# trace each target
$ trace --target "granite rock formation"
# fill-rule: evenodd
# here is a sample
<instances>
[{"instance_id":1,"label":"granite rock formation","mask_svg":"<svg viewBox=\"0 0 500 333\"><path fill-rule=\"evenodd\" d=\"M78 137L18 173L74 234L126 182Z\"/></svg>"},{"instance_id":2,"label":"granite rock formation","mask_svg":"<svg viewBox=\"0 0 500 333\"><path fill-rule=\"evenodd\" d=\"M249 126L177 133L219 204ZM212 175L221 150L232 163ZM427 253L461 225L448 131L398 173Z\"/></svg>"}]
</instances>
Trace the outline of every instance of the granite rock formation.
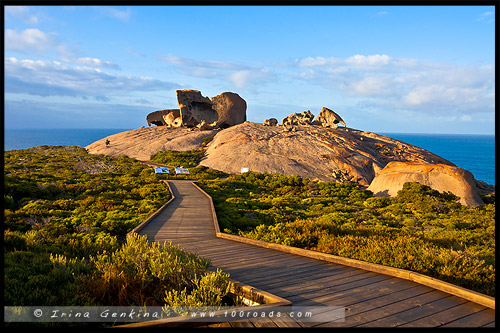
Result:
<instances>
[{"instance_id":1,"label":"granite rock formation","mask_svg":"<svg viewBox=\"0 0 500 333\"><path fill-rule=\"evenodd\" d=\"M282 119L281 124L281 125L286 126L307 125L311 125L313 121L314 117L310 110L309 110L299 113L294 113Z\"/></svg>"},{"instance_id":2,"label":"granite rock formation","mask_svg":"<svg viewBox=\"0 0 500 333\"><path fill-rule=\"evenodd\" d=\"M393 161L388 163L375 177L368 188L376 196L397 196L397 192L402 189L405 182L418 182L441 192L450 192L461 198L459 202L464 205L469 206L477 206L484 203L477 193L477 183L472 174L468 171L458 167L444 164L432 164L417 162L397 162Z\"/></svg>"},{"instance_id":3,"label":"granite rock formation","mask_svg":"<svg viewBox=\"0 0 500 333\"><path fill-rule=\"evenodd\" d=\"M295 131L284 131L279 128L256 123L246 122L219 132L208 146L206 157L200 164L229 173L239 173L242 167L248 167L251 171L287 174L296 174L305 177L327 181L339 181L350 180L368 186L379 171L392 161L402 161L452 165L454 164L428 151L406 143L373 133L340 127L336 130L319 126L296 126Z\"/></svg>"},{"instance_id":4,"label":"granite rock formation","mask_svg":"<svg viewBox=\"0 0 500 333\"><path fill-rule=\"evenodd\" d=\"M366 187L377 195L395 196L405 182L416 181L440 191L449 191L460 197L460 202L465 205L476 206L483 203L476 191L486 194L494 192L494 186L475 180L471 173L426 150L407 143L374 133L345 127L347 123L336 113L324 106L316 119L310 110L292 114L283 119L280 127L276 118L267 119L261 124L246 121L246 103L238 94L226 92L212 98L204 97L198 90L177 90L178 109L157 110L147 116L148 125L155 124L159 127L147 127L110 136L85 147L92 153L116 156L125 155L147 162L152 154L168 149L184 151L203 147L202 140L208 136L214 137L206 147L206 154L200 164L204 166L234 174L240 173L243 168L252 171L295 175L323 181L352 181Z\"/></svg>"},{"instance_id":5,"label":"granite rock formation","mask_svg":"<svg viewBox=\"0 0 500 333\"><path fill-rule=\"evenodd\" d=\"M240 124L246 121L246 113L247 105L245 100L235 93L229 92L225 92L217 96L210 98L212 105L212 109L216 111L218 116L217 125L215 125L219 128L225 128L239 124Z\"/></svg>"},{"instance_id":6,"label":"granite rock formation","mask_svg":"<svg viewBox=\"0 0 500 333\"><path fill-rule=\"evenodd\" d=\"M190 127L195 127L204 120L206 124L213 124L214 127L218 120L218 113L213 109L211 100L207 97L202 96L200 91L194 90L177 90L177 100L180 110L183 126Z\"/></svg>"},{"instance_id":7,"label":"granite rock formation","mask_svg":"<svg viewBox=\"0 0 500 333\"><path fill-rule=\"evenodd\" d=\"M278 122L279 121L275 118L272 118L264 120L263 125L268 126L277 126Z\"/></svg>"},{"instance_id":8,"label":"granite rock formation","mask_svg":"<svg viewBox=\"0 0 500 333\"><path fill-rule=\"evenodd\" d=\"M336 124L340 123L346 126L346 124L344 121L338 114L331 110L325 107L323 107L320 113L314 122L316 124L320 125L324 127L329 127L336 128L339 126Z\"/></svg>"},{"instance_id":9,"label":"granite rock formation","mask_svg":"<svg viewBox=\"0 0 500 333\"><path fill-rule=\"evenodd\" d=\"M158 126L177 127L181 126L180 111L179 109L166 109L164 110L155 111L147 115L147 118L146 118L148 126L151 126L151 124Z\"/></svg>"},{"instance_id":10,"label":"granite rock formation","mask_svg":"<svg viewBox=\"0 0 500 333\"><path fill-rule=\"evenodd\" d=\"M193 149L200 149L203 147L202 140L209 136L214 136L218 130L197 131L193 131L185 127L171 128L164 126L153 126L151 127L144 127L111 135L95 142L85 147L91 154L100 154L117 157L120 156L127 156L142 161L149 161L151 155L161 151L168 150L189 151ZM109 140L110 144L106 145L106 140Z\"/></svg>"},{"instance_id":11,"label":"granite rock formation","mask_svg":"<svg viewBox=\"0 0 500 333\"><path fill-rule=\"evenodd\" d=\"M152 124L159 126L176 127L184 126L190 128L197 128L201 130L220 128L226 128L246 121L246 111L247 105L245 100L241 98L238 94L230 92L225 92L217 96L210 98L202 96L201 92L197 90L176 90L179 109L169 109L156 111L148 114L146 118L148 126Z\"/></svg>"}]
</instances>

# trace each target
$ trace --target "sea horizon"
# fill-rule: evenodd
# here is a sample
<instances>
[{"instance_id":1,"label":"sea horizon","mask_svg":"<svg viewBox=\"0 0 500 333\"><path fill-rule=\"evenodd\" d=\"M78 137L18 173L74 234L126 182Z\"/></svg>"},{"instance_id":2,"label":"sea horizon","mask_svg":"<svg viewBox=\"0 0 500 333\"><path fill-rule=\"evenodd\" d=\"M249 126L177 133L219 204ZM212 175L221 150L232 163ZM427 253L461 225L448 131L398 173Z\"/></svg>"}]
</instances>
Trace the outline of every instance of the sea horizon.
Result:
<instances>
[{"instance_id":1,"label":"sea horizon","mask_svg":"<svg viewBox=\"0 0 500 333\"><path fill-rule=\"evenodd\" d=\"M469 171L474 175L474 178L495 186L495 134L471 134L431 133L407 133L379 132L378 134L408 143L427 150L450 161L457 166ZM55 128L51 129L41 128L4 129L4 151L29 148L41 145L63 145L84 147L107 136L134 129L132 128ZM474 158L471 158L470 151L474 151Z\"/></svg>"}]
</instances>

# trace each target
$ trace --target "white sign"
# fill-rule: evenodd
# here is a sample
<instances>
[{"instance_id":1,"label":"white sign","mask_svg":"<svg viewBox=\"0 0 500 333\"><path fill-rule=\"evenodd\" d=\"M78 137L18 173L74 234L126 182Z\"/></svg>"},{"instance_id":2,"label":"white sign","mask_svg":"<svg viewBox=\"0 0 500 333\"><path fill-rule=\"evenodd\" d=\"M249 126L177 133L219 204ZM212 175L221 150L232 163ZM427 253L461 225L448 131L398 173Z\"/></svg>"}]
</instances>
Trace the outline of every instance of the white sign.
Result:
<instances>
[{"instance_id":1,"label":"white sign","mask_svg":"<svg viewBox=\"0 0 500 333\"><path fill-rule=\"evenodd\" d=\"M155 172L155 173L160 174L169 174L169 172L168 168L154 168Z\"/></svg>"}]
</instances>

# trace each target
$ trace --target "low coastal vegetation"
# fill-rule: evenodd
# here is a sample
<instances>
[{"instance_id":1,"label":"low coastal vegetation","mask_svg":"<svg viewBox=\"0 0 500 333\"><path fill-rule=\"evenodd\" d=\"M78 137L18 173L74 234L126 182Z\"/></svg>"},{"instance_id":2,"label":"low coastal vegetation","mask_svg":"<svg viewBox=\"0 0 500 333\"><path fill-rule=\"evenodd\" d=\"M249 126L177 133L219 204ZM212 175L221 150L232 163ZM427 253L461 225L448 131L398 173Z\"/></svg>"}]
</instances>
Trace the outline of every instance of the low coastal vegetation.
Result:
<instances>
[{"instance_id":1,"label":"low coastal vegetation","mask_svg":"<svg viewBox=\"0 0 500 333\"><path fill-rule=\"evenodd\" d=\"M487 204L474 208L464 206L457 202L458 198L451 193L441 193L418 183L406 183L396 198L374 197L372 193L351 182L338 183L313 181L297 176L249 172L239 175L234 175L222 180L201 180L197 183L213 198L221 230L245 237L318 251L365 261L414 271L493 296L495 295L495 204L491 197L486 198Z\"/></svg>"},{"instance_id":2,"label":"low coastal vegetation","mask_svg":"<svg viewBox=\"0 0 500 333\"><path fill-rule=\"evenodd\" d=\"M170 150L164 150L166 151L161 151L151 156L151 161L154 162L174 167L185 167L185 168L197 166L205 154L205 150L178 151Z\"/></svg>"},{"instance_id":3,"label":"low coastal vegetation","mask_svg":"<svg viewBox=\"0 0 500 333\"><path fill-rule=\"evenodd\" d=\"M204 149L196 149L189 151L178 151L168 150L159 152L151 156L150 160L161 165L169 167L169 174L161 174L157 177L161 179L190 179L194 180L201 179L210 179L221 178L229 176L227 173L221 171L208 168L199 164L205 153ZM176 166L177 167L189 168L189 175L185 175L181 174L177 175L175 171ZM203 139L203 147L211 141L212 137L210 136Z\"/></svg>"},{"instance_id":4,"label":"low coastal vegetation","mask_svg":"<svg viewBox=\"0 0 500 333\"><path fill-rule=\"evenodd\" d=\"M149 244L145 237L127 233L172 197L160 179L186 177L199 179L198 184L213 198L221 230L250 238L308 249L414 271L493 296L495 292L495 195L485 197L485 204L475 208L462 206L452 193L441 193L418 183L407 183L395 198L373 197L372 193L351 182L338 183L313 181L302 177L250 172L233 176L198 165L202 153L172 154L160 162L173 166L187 166L186 160L197 158L188 176L154 174L152 167L126 157L115 158L89 154L80 147L56 146L39 146L32 149L5 151L4 188L4 256L5 305L219 305L228 294L229 283L225 272L208 272L209 261L170 244L161 247Z\"/></svg>"},{"instance_id":5,"label":"low coastal vegetation","mask_svg":"<svg viewBox=\"0 0 500 333\"><path fill-rule=\"evenodd\" d=\"M84 148L64 146L40 146L28 149L4 152L4 279L5 283L4 306L39 305L124 305L151 306L200 304L209 305L218 304L227 292L229 284L225 272L207 272L210 262L175 246L156 246L148 243L147 238L128 233L171 198L168 188L159 179L151 167L127 157L114 158L101 155L90 155Z\"/></svg>"}]
</instances>

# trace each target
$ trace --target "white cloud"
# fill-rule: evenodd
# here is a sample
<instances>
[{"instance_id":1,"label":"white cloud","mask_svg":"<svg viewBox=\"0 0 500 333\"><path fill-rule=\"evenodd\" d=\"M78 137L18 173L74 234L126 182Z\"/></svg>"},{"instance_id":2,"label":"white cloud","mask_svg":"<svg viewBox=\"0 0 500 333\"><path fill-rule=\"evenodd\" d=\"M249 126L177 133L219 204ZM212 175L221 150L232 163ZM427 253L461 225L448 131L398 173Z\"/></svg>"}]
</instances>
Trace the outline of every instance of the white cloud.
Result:
<instances>
[{"instance_id":1,"label":"white cloud","mask_svg":"<svg viewBox=\"0 0 500 333\"><path fill-rule=\"evenodd\" d=\"M110 68L119 69L119 66L111 62L102 60L97 58L85 57L81 57L83 58L76 58L74 62L78 64L87 65L97 67L103 67Z\"/></svg>"},{"instance_id":2,"label":"white cloud","mask_svg":"<svg viewBox=\"0 0 500 333\"><path fill-rule=\"evenodd\" d=\"M30 13L29 11L29 7L25 6L4 6L5 14L15 17L22 20L24 23L35 25L39 23L39 20L37 16Z\"/></svg>"},{"instance_id":3,"label":"white cloud","mask_svg":"<svg viewBox=\"0 0 500 333\"><path fill-rule=\"evenodd\" d=\"M237 71L231 74L228 78L236 87L241 89L250 87L260 82L267 81L271 74L268 68L261 68L263 69L249 70L243 70Z\"/></svg>"},{"instance_id":4,"label":"white cloud","mask_svg":"<svg viewBox=\"0 0 500 333\"><path fill-rule=\"evenodd\" d=\"M495 20L495 14L493 11L489 11L489 12L482 13L476 20L476 21L489 23L493 23Z\"/></svg>"},{"instance_id":5,"label":"white cloud","mask_svg":"<svg viewBox=\"0 0 500 333\"><path fill-rule=\"evenodd\" d=\"M391 58L389 56L385 55L371 55L367 56L361 55L355 55L346 59L345 62L346 64L355 66L364 67L378 67L386 65L390 62Z\"/></svg>"},{"instance_id":6,"label":"white cloud","mask_svg":"<svg viewBox=\"0 0 500 333\"><path fill-rule=\"evenodd\" d=\"M102 15L120 20L125 22L129 20L132 14L132 12L130 8L123 9L119 9L115 7L99 6L94 6L93 8L98 10Z\"/></svg>"},{"instance_id":7,"label":"white cloud","mask_svg":"<svg viewBox=\"0 0 500 333\"><path fill-rule=\"evenodd\" d=\"M19 33L14 30L10 29L6 29L5 34L5 49L9 51L19 51L23 52L34 49L34 50L41 51L45 50L49 48L54 44L52 39L50 36L38 29L33 28L29 28Z\"/></svg>"},{"instance_id":8,"label":"white cloud","mask_svg":"<svg viewBox=\"0 0 500 333\"><path fill-rule=\"evenodd\" d=\"M25 59L21 60L11 57L5 60L5 92L41 96L67 96L91 98L102 101L108 101L109 97L126 95L134 92L171 90L178 85L154 79L149 77L141 77L117 75L108 73L98 68L86 66L77 66L56 61L49 61Z\"/></svg>"},{"instance_id":9,"label":"white cloud","mask_svg":"<svg viewBox=\"0 0 500 333\"><path fill-rule=\"evenodd\" d=\"M161 57L160 58L161 61L177 65L189 67L195 67L207 69L235 70L248 69L252 66L225 61L211 60L200 60L189 58L176 56L169 54L169 55Z\"/></svg>"},{"instance_id":10,"label":"white cloud","mask_svg":"<svg viewBox=\"0 0 500 333\"><path fill-rule=\"evenodd\" d=\"M308 57L304 59L296 59L295 61L299 66L304 67L313 67L318 66L333 65L338 64L342 62L342 60L337 58L326 58L318 56L319 57Z\"/></svg>"},{"instance_id":11,"label":"white cloud","mask_svg":"<svg viewBox=\"0 0 500 333\"><path fill-rule=\"evenodd\" d=\"M109 8L108 13L109 11L110 16L111 16L120 20L124 21L128 21L131 15L131 11L129 7L125 10L119 10L115 8Z\"/></svg>"},{"instance_id":12,"label":"white cloud","mask_svg":"<svg viewBox=\"0 0 500 333\"><path fill-rule=\"evenodd\" d=\"M295 60L288 68L294 72L294 77L323 87L342 92L348 96L371 99L381 107L400 108L408 108L428 113L433 112L478 112L486 110L494 111L494 90L495 84L494 65L479 66L475 65L461 65L421 61L416 59L394 58L387 55L355 55L347 58L339 58L309 57Z\"/></svg>"},{"instance_id":13,"label":"white cloud","mask_svg":"<svg viewBox=\"0 0 500 333\"><path fill-rule=\"evenodd\" d=\"M171 55L160 57L161 61L175 65L180 72L185 75L203 78L217 79L230 83L240 89L248 89L255 90L260 84L264 84L275 75L266 67L219 60L201 60Z\"/></svg>"},{"instance_id":14,"label":"white cloud","mask_svg":"<svg viewBox=\"0 0 500 333\"><path fill-rule=\"evenodd\" d=\"M85 65L96 67L104 67L108 68L119 69L119 66L111 62L102 60L97 58L87 57L77 57L76 52L72 51L65 45L57 41L54 34L44 32L35 28L31 28L18 32L9 28L5 32L5 51L15 51L29 54L34 52L36 55L40 55L41 53L55 51L59 57L60 60L69 63Z\"/></svg>"},{"instance_id":15,"label":"white cloud","mask_svg":"<svg viewBox=\"0 0 500 333\"><path fill-rule=\"evenodd\" d=\"M374 76L370 77L365 77L360 80L357 80L343 87L346 90L352 90L350 95L375 96L382 96L387 95L390 88L390 80L385 77L379 77Z\"/></svg>"}]
</instances>

